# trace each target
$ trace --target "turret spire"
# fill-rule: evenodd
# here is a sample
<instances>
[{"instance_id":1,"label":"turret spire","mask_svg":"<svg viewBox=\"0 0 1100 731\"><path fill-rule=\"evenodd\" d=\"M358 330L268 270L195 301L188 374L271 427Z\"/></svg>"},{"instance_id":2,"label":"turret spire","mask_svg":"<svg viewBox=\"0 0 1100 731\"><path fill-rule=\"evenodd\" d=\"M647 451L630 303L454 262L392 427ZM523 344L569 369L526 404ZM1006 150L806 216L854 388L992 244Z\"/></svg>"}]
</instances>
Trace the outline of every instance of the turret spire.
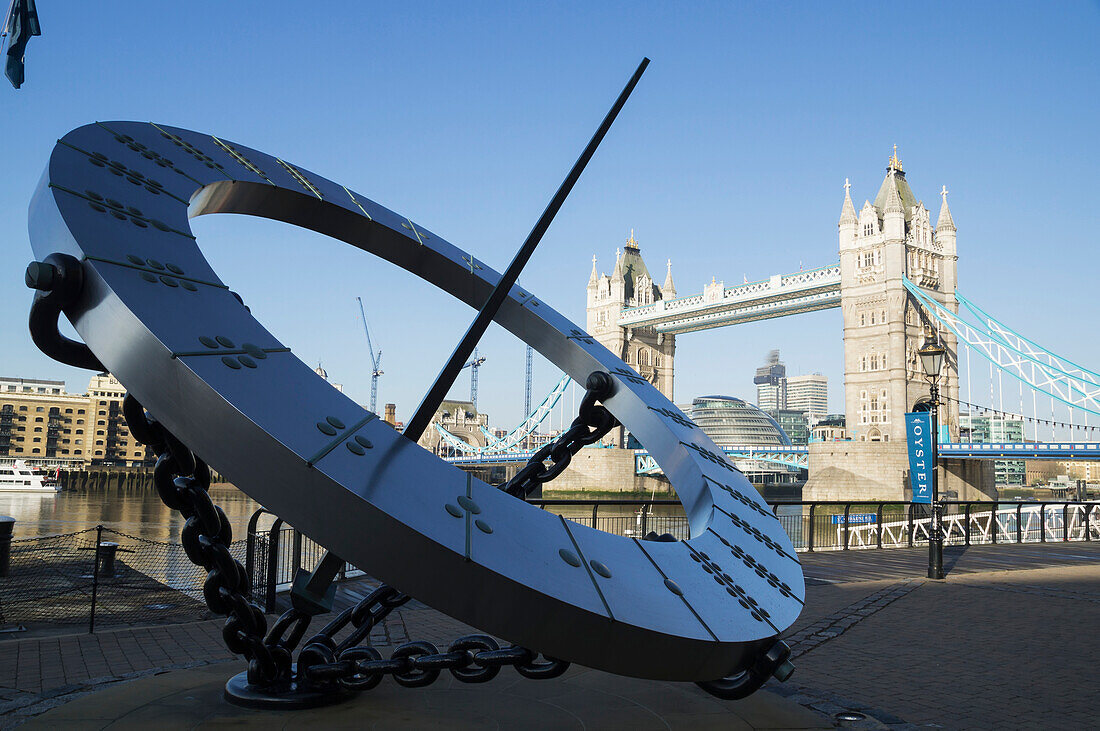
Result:
<instances>
[{"instance_id":1,"label":"turret spire","mask_svg":"<svg viewBox=\"0 0 1100 731\"><path fill-rule=\"evenodd\" d=\"M895 175L895 169L891 169L884 214L888 214L892 212L905 214L901 199L898 193Z\"/></svg>"},{"instance_id":2,"label":"turret spire","mask_svg":"<svg viewBox=\"0 0 1100 731\"><path fill-rule=\"evenodd\" d=\"M949 230L955 231L956 227L952 218L947 201L948 191L944 185L941 190L942 203L936 226L937 232Z\"/></svg>"},{"instance_id":3,"label":"turret spire","mask_svg":"<svg viewBox=\"0 0 1100 731\"><path fill-rule=\"evenodd\" d=\"M667 264L667 270L665 282L661 289L663 298L667 299L671 299L675 297L676 293L671 271L671 259L668 259Z\"/></svg>"},{"instance_id":4,"label":"turret spire","mask_svg":"<svg viewBox=\"0 0 1100 731\"><path fill-rule=\"evenodd\" d=\"M905 238L906 215L898 189L898 174L895 170L891 169L884 184L886 191L882 218L883 224L882 230L886 240L901 240Z\"/></svg>"},{"instance_id":5,"label":"turret spire","mask_svg":"<svg viewBox=\"0 0 1100 731\"><path fill-rule=\"evenodd\" d=\"M841 225L850 224L854 225L858 223L858 220L850 194L850 183L847 177L844 184L845 192L845 196L843 204L841 217L839 223Z\"/></svg>"},{"instance_id":6,"label":"turret spire","mask_svg":"<svg viewBox=\"0 0 1100 731\"><path fill-rule=\"evenodd\" d=\"M611 278L612 280L625 281L622 269L621 251L617 248L616 251L616 261Z\"/></svg>"},{"instance_id":7,"label":"turret spire","mask_svg":"<svg viewBox=\"0 0 1100 731\"><path fill-rule=\"evenodd\" d=\"M589 286L596 286L598 283L598 275L596 266L597 264L597 257L593 254L592 261L592 268L589 282Z\"/></svg>"}]
</instances>

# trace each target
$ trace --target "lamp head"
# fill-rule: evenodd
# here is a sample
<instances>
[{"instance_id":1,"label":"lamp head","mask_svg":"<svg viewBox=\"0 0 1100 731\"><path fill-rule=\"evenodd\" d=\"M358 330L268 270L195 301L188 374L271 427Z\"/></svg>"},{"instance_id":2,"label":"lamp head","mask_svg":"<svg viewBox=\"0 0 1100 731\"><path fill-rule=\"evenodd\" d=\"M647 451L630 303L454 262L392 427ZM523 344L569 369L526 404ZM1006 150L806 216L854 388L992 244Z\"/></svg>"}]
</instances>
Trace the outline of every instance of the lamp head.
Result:
<instances>
[{"instance_id":1,"label":"lamp head","mask_svg":"<svg viewBox=\"0 0 1100 731\"><path fill-rule=\"evenodd\" d=\"M928 339L918 351L918 355L921 361L922 367L928 377L934 380L938 378L942 367L945 351L942 345L936 340Z\"/></svg>"}]
</instances>

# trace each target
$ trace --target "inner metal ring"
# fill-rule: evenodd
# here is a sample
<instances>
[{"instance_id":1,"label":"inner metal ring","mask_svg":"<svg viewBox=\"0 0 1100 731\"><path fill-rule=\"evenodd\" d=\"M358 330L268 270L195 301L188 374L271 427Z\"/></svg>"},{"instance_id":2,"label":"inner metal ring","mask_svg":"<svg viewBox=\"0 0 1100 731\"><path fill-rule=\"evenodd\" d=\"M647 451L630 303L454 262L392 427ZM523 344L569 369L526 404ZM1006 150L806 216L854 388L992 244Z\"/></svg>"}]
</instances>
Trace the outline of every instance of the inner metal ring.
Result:
<instances>
[{"instance_id":1,"label":"inner metal ring","mask_svg":"<svg viewBox=\"0 0 1100 731\"><path fill-rule=\"evenodd\" d=\"M535 508L438 459L329 385L256 321L205 260L189 227L189 217L213 213L239 213L280 220L333 237L399 265L476 309L500 278L499 273L419 224L311 171L236 143L184 129L148 123L110 122L79 127L59 141L30 207L30 237L36 257L69 253L85 264L85 289L67 315L90 349L163 425L244 492L355 566L469 625L548 655L624 675L671 680L708 680L734 673L796 619L804 602L805 580L790 540L759 494L704 433L641 376L550 306L516 285L494 319L582 384L595 369L609 373L617 385L604 404L647 448L670 480L688 516L690 540L652 543L605 533Z\"/></svg>"}]
</instances>

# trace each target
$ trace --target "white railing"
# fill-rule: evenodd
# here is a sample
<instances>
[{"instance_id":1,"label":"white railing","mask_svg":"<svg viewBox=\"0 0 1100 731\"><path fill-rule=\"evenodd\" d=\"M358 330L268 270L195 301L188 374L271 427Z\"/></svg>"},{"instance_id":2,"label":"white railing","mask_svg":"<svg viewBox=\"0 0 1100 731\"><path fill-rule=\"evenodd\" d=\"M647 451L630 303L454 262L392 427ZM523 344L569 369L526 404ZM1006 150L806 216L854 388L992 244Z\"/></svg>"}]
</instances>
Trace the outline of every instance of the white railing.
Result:
<instances>
[{"instance_id":1,"label":"white railing","mask_svg":"<svg viewBox=\"0 0 1100 731\"><path fill-rule=\"evenodd\" d=\"M1040 503L1003 507L993 511L951 513L943 516L944 545L974 544L1080 541L1100 539L1100 504L1082 504ZM874 523L848 524L848 549L905 547L928 540L931 517L907 518ZM835 545L818 546L815 550L844 549L845 523L840 522L835 525ZM912 542L909 535L911 529L913 534Z\"/></svg>"}]
</instances>

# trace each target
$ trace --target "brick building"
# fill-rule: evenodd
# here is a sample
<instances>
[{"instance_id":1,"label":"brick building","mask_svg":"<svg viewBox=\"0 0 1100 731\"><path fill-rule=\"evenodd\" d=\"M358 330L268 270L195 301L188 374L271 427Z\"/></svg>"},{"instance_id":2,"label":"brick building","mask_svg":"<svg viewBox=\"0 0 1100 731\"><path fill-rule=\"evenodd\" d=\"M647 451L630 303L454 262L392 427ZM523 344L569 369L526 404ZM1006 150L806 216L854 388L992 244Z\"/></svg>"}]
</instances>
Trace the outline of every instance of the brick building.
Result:
<instances>
[{"instance_id":1,"label":"brick building","mask_svg":"<svg viewBox=\"0 0 1100 731\"><path fill-rule=\"evenodd\" d=\"M63 381L0 377L0 464L20 459L34 466L62 467L75 469L98 465L137 465L154 463L153 454L131 436L122 415L122 400L126 392L119 382L111 375L95 375L91 379L85 394L68 394Z\"/></svg>"}]
</instances>

